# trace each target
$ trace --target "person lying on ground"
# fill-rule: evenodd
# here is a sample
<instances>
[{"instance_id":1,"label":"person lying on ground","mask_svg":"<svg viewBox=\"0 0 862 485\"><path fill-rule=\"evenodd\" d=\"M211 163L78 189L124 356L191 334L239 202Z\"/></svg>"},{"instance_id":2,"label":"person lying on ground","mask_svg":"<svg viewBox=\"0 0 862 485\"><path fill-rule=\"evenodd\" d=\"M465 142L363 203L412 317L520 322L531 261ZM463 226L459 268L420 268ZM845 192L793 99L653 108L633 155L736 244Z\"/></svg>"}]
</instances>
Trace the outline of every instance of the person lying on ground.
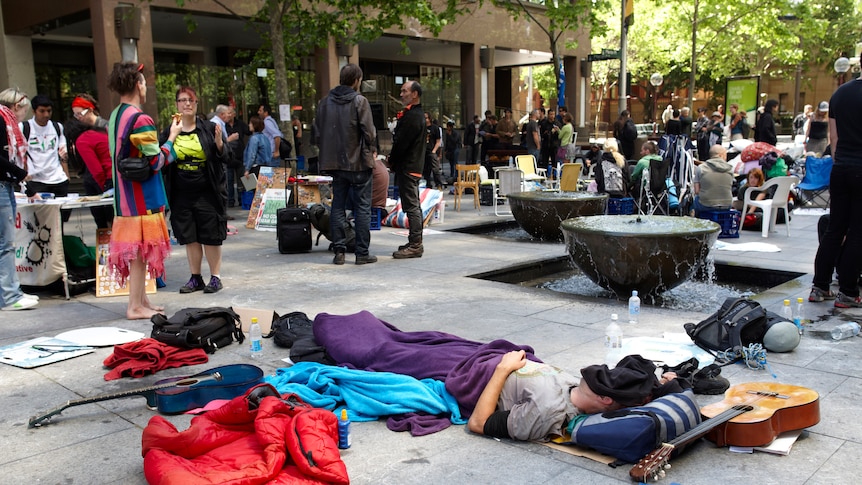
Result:
<instances>
[{"instance_id":1,"label":"person lying on ground","mask_svg":"<svg viewBox=\"0 0 862 485\"><path fill-rule=\"evenodd\" d=\"M569 421L577 415L600 413L627 407L642 405L664 395L683 391L673 372L663 374L661 380L655 376L655 364L638 355L625 356L612 370L605 365L592 365L581 370L580 380L550 365L527 360L523 349L504 354L480 396L467 425L471 432L499 438L508 438L518 440L543 440L562 435Z\"/></svg>"}]
</instances>

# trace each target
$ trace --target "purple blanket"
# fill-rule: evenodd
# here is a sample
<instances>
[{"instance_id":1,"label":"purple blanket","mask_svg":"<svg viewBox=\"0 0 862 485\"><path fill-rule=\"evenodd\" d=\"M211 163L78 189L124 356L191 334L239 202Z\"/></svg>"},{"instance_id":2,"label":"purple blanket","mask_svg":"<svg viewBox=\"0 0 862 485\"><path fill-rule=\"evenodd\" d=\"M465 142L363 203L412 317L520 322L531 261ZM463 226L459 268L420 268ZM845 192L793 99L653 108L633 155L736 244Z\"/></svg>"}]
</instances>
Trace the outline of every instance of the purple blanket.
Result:
<instances>
[{"instance_id":1,"label":"purple blanket","mask_svg":"<svg viewBox=\"0 0 862 485\"><path fill-rule=\"evenodd\" d=\"M318 344L323 346L330 357L340 365L369 371L390 372L408 375L418 379L431 378L444 381L447 390L457 400L465 418L469 416L502 355L513 350L525 350L530 359L541 363L530 346L519 346L504 340L498 340L488 343L471 341L448 333L433 331L403 332L366 311L351 315L334 315L323 313L316 315L313 326L314 337Z\"/></svg>"}]
</instances>

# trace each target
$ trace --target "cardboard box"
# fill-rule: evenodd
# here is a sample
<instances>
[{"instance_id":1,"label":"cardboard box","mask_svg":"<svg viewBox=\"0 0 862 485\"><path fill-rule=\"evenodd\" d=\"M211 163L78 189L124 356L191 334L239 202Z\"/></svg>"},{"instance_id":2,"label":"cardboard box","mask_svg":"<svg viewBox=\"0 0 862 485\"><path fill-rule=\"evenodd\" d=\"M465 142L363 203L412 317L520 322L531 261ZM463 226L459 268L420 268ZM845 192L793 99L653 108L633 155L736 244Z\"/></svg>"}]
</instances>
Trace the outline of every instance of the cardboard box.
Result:
<instances>
[{"instance_id":1,"label":"cardboard box","mask_svg":"<svg viewBox=\"0 0 862 485\"><path fill-rule=\"evenodd\" d=\"M264 336L270 332L273 320L277 317L277 313L272 310L267 310L250 308L232 307L235 312L240 316L242 327L242 331L247 334L249 331L252 317L257 317L260 326Z\"/></svg>"}]
</instances>

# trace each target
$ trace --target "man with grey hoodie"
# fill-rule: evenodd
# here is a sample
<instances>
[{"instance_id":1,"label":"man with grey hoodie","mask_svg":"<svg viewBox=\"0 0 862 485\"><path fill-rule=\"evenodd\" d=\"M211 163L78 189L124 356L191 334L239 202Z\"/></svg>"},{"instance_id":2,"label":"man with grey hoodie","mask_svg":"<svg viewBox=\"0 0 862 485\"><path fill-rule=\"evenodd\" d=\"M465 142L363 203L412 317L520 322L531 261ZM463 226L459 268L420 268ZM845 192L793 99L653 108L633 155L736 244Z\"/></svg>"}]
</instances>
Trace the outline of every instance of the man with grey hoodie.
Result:
<instances>
[{"instance_id":1,"label":"man with grey hoodie","mask_svg":"<svg viewBox=\"0 0 862 485\"><path fill-rule=\"evenodd\" d=\"M333 264L340 265L345 263L346 242L345 225L347 208L352 209L355 223L356 253L355 264L359 265L377 262L376 256L369 254L372 183L372 172L375 164L374 155L376 144L376 133L368 100L358 93L363 75L361 68L354 64L347 64L340 70L340 85L332 89L319 105L314 123L315 144L319 147L319 164L321 171L332 176L332 206L330 222L330 236L335 254Z\"/></svg>"},{"instance_id":2,"label":"man with grey hoodie","mask_svg":"<svg viewBox=\"0 0 862 485\"><path fill-rule=\"evenodd\" d=\"M694 196L693 210L697 213L704 210L725 210L730 208L733 200L732 191L732 185L734 180L732 166L726 161L727 151L722 145L716 144L709 149L709 159L696 167L694 182Z\"/></svg>"}]
</instances>

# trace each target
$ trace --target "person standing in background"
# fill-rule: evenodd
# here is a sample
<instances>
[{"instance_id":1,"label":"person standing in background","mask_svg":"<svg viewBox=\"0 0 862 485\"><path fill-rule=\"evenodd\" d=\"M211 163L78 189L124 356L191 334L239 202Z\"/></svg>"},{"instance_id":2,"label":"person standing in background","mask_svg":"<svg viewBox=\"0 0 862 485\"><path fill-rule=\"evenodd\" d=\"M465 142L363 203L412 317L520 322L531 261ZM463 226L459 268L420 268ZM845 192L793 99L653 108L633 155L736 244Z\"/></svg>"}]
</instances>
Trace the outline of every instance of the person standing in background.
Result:
<instances>
[{"instance_id":1,"label":"person standing in background","mask_svg":"<svg viewBox=\"0 0 862 485\"><path fill-rule=\"evenodd\" d=\"M346 221L346 209L351 208L354 214L356 243L355 252L355 265L377 263L377 257L369 253L374 158L377 134L368 100L359 93L363 72L357 64L346 64L340 71L339 86L333 88L319 104L314 122L314 144L319 147L319 165L321 171L332 176L332 207L330 219L330 236L335 254L332 264L343 265L347 248Z\"/></svg>"},{"instance_id":2,"label":"person standing in background","mask_svg":"<svg viewBox=\"0 0 862 485\"><path fill-rule=\"evenodd\" d=\"M34 114L32 119L22 122L19 126L27 143L29 160L28 165L28 174L31 178L27 183L27 195L32 198L36 193L52 193L58 197L64 197L68 195L69 177L67 162L67 148L63 125L51 120L53 109L53 103L47 96L37 95L30 101Z\"/></svg>"},{"instance_id":3,"label":"person standing in background","mask_svg":"<svg viewBox=\"0 0 862 485\"><path fill-rule=\"evenodd\" d=\"M468 124L465 130L464 145L467 149L467 156L465 162L468 164L473 164L478 163L479 159L482 138L479 133L480 127L479 115L474 115L472 122Z\"/></svg>"},{"instance_id":4,"label":"person standing in background","mask_svg":"<svg viewBox=\"0 0 862 485\"><path fill-rule=\"evenodd\" d=\"M395 130L392 149L389 158L389 167L395 175L403 210L407 216L409 231L407 244L400 246L393 254L394 259L420 258L424 254L423 239L423 222L418 188L424 164L426 138L425 115L421 106L422 87L418 82L413 80L404 83L399 93L404 107L397 117L398 121Z\"/></svg>"},{"instance_id":5,"label":"person standing in background","mask_svg":"<svg viewBox=\"0 0 862 485\"><path fill-rule=\"evenodd\" d=\"M240 180L244 172L243 158L245 141L249 136L248 124L237 118L236 108L229 107L226 118L224 121L227 138L231 154L230 160L226 163L228 207L241 206L241 199L244 188Z\"/></svg>"},{"instance_id":6,"label":"person standing in background","mask_svg":"<svg viewBox=\"0 0 862 485\"><path fill-rule=\"evenodd\" d=\"M14 311L35 308L38 304L38 296L28 295L21 290L16 268L14 243L16 230L15 223L17 210L15 192L27 178L27 146L18 124L26 118L28 103L27 95L15 88L8 88L0 92L0 141L3 148L0 152L0 298L3 311Z\"/></svg>"},{"instance_id":7,"label":"person standing in background","mask_svg":"<svg viewBox=\"0 0 862 485\"><path fill-rule=\"evenodd\" d=\"M444 152L450 168L450 178L454 179L456 175L455 172L455 166L458 162L460 152L460 148L462 144L461 137L458 131L455 129L454 122L450 120L447 123L446 130L444 134Z\"/></svg>"}]
</instances>

